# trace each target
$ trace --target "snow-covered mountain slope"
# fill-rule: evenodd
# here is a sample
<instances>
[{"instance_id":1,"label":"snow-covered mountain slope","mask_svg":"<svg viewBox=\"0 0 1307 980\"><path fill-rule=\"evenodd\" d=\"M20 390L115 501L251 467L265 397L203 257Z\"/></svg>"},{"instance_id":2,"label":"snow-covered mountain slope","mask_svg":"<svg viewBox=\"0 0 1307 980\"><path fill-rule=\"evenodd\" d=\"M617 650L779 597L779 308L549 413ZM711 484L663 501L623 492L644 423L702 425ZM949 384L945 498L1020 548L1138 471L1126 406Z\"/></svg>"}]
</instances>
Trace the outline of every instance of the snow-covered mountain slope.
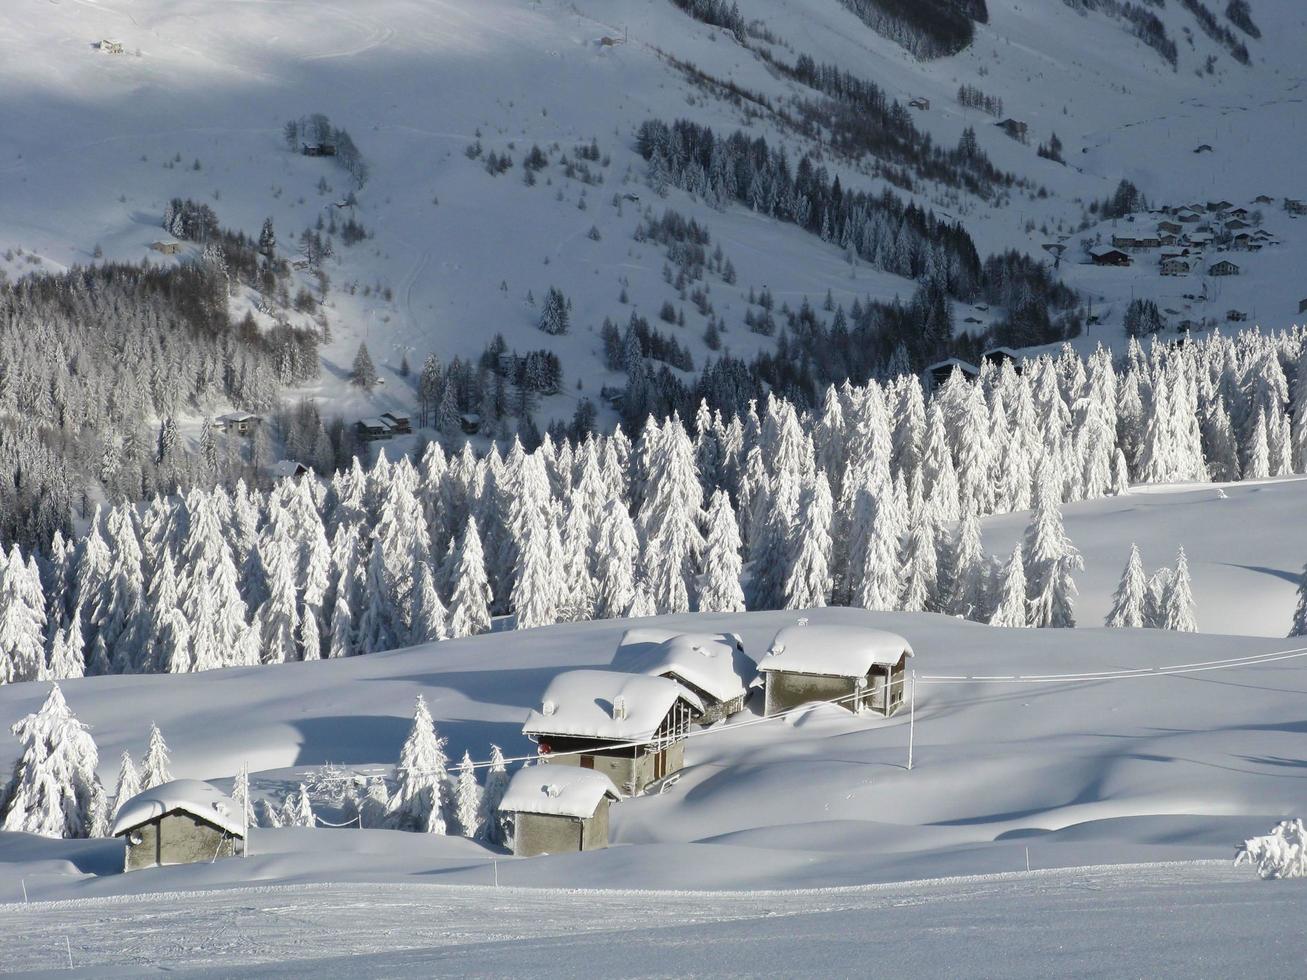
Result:
<instances>
[{"instance_id":1,"label":"snow-covered mountain slope","mask_svg":"<svg viewBox=\"0 0 1307 980\"><path fill-rule=\"evenodd\" d=\"M743 46L727 31L697 21L668 0L525 4L517 0L336 0L332 3L160 0L49 3L19 0L0 9L0 30L12 40L2 65L0 251L9 274L89 262L98 244L106 258L142 259L171 196L209 202L224 223L252 233L270 215L289 253L299 232L334 211L353 216L371 234L327 263L333 337L319 388L333 414L412 404L412 392L394 373L405 355L414 368L428 352L474 358L497 331L519 350L547 347L564 359L565 391L545 406L556 417L618 375L604 370L597 330L605 315L623 322L634 308L653 318L666 299L687 310L687 326L675 334L702 367L704 319L664 281L662 248L631 238L644 207L671 207L705 224L740 273L734 286L710 276L711 302L728 326L724 348L745 357L774 343L742 326L746 293L766 285L780 301L908 297L912 282L860 266L851 271L838 248L733 204L716 211L673 188L664 202L651 195L633 134L645 118L691 118L725 133L742 125L799 155L815 145L776 113L689 79L686 64L759 95L778 111L817 94L767 68L758 49L789 65L803 54L877 84L893 99L930 98L931 109L911 114L916 126L950 148L969 124L996 166L1032 183L996 206L965 193L919 181L919 200L963 221L982 253L1016 246L1036 253L1049 234L1074 232L1087 202L1105 197L1125 175L1153 198L1296 196L1295 167L1305 131L1294 47L1305 14L1291 0L1260 0L1252 10L1264 37L1248 41L1252 65L1238 65L1178 3L1156 12L1179 47L1177 71L1107 14L1056 0L1035 4L993 0L971 46L956 56L921 63L835 0L747 0L741 13L775 40ZM286 119L321 111L350 132L372 171L354 209L335 209L351 181L333 162L292 154L280 137ZM1005 137L989 116L957 104L961 83L1003 99L1005 115L1029 124L1029 146ZM369 400L341 383L358 341L366 339L390 384ZM572 333L552 338L535 330L539 300L552 284L574 301ZM606 162L589 165L604 182L590 185L564 175L560 156L594 140ZM850 186L877 192L886 182L867 175L869 164L827 154L826 162ZM551 155L535 186L525 186L521 163L533 143ZM1055 130L1065 146L1066 167L1034 155ZM483 164L488 153L510 155L514 168L494 178ZM1266 312L1268 324L1285 325L1283 301ZM123 55L93 48L102 38L122 42ZM1217 152L1194 156L1198 142L1214 143ZM464 155L479 140L482 157Z\"/></svg>"}]
</instances>

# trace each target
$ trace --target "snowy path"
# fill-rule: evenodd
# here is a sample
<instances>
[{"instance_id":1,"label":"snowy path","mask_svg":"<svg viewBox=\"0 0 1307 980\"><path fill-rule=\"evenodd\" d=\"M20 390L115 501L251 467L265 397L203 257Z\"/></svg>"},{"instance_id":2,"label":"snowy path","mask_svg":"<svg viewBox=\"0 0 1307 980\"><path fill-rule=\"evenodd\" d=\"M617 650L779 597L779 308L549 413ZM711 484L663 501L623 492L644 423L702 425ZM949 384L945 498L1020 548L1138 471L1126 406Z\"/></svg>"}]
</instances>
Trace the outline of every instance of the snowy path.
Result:
<instances>
[{"instance_id":1,"label":"snowy path","mask_svg":"<svg viewBox=\"0 0 1307 980\"><path fill-rule=\"evenodd\" d=\"M975 973L1014 976L1083 975L1302 976L1307 944L1285 911L1303 901L1304 882L1265 883L1225 862L1091 868L803 892L694 893L536 890L414 885L302 885L0 906L0 964L11 971L66 970L68 936L77 970L98 976L139 974L147 968L211 976L257 965L260 975L315 976L520 975L848 974L874 965L876 975L957 975L960 962L974 963Z\"/></svg>"}]
</instances>

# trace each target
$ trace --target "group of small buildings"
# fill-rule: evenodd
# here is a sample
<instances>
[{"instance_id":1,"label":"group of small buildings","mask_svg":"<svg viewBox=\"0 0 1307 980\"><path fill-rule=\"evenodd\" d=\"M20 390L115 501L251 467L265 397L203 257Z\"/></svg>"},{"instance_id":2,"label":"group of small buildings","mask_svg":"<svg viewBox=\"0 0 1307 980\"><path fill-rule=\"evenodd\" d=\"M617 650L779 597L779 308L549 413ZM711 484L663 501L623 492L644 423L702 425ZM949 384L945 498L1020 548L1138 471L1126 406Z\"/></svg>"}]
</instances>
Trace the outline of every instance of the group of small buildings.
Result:
<instances>
[{"instance_id":1,"label":"group of small buildings","mask_svg":"<svg viewBox=\"0 0 1307 980\"><path fill-rule=\"evenodd\" d=\"M1158 250L1158 269L1162 276L1186 276L1201 268L1205 251L1220 241L1229 250L1254 252L1279 243L1270 232L1253 224L1254 215L1247 209L1223 200L1187 204L1152 212L1159 218L1153 228L1113 233L1110 243L1102 243L1089 248L1091 264L1112 267L1125 267L1133 264L1135 254ZM1206 274L1213 276L1239 275L1242 270L1238 264L1228 259L1221 259L1206 267ZM1262 194L1254 203L1270 202L1270 198Z\"/></svg>"},{"instance_id":2,"label":"group of small buildings","mask_svg":"<svg viewBox=\"0 0 1307 980\"><path fill-rule=\"evenodd\" d=\"M904 703L907 660L914 654L904 637L874 628L835 624L811 625L804 619L779 631L762 661L756 664L746 655L741 637L731 633L685 633L649 627L630 628L623 636L610 669L581 669L559 673L546 687L539 706L529 712L522 732L537 745L538 762L514 772L497 807L512 822L513 854L520 856L588 851L608 846L610 807L621 800L668 786L684 765L685 742L695 728L716 724L743 710L752 691L762 689L764 717L774 717L815 701L836 704L856 714L893 715ZM138 794L119 808L111 833L125 841L125 871L243 856L248 832L242 807L207 782L176 779Z\"/></svg>"},{"instance_id":3,"label":"group of small buildings","mask_svg":"<svg viewBox=\"0 0 1307 980\"><path fill-rule=\"evenodd\" d=\"M925 367L924 373L925 379L933 390L946 384L956 370L964 379L973 380L980 376L981 367L956 357L950 357ZM981 357L981 365L989 364L998 369L1008 362L1018 374L1023 371L1025 355L1013 348L1002 346L985 351Z\"/></svg>"},{"instance_id":4,"label":"group of small buildings","mask_svg":"<svg viewBox=\"0 0 1307 980\"><path fill-rule=\"evenodd\" d=\"M361 442L367 442L388 440L399 435L412 434L411 417L405 414L394 412L388 412L379 416L360 419L355 424L356 433Z\"/></svg>"},{"instance_id":5,"label":"group of small buildings","mask_svg":"<svg viewBox=\"0 0 1307 980\"><path fill-rule=\"evenodd\" d=\"M610 804L670 784L684 765L684 744L694 728L718 723L743 709L751 691L762 689L764 717L772 717L811 702L832 702L858 714L871 713L889 717L903 705L906 663L913 650L904 638L872 628L836 625L808 625L805 620L778 631L768 653L758 665L746 656L741 639L732 633L694 634L638 627L625 632L611 670L584 669L561 673L547 685L540 706L529 713L523 731L536 744L540 763L515 772L499 808L513 823L514 854L521 856L588 850L606 847Z\"/></svg>"}]
</instances>

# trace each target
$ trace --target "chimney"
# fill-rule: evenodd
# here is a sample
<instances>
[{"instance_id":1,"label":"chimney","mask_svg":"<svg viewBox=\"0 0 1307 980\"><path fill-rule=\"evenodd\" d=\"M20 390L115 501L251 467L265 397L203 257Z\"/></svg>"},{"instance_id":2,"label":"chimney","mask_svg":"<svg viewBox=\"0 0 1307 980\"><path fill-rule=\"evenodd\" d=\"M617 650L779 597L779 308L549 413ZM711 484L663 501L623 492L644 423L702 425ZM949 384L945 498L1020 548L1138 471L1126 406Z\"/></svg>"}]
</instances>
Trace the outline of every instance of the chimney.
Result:
<instances>
[{"instance_id":1,"label":"chimney","mask_svg":"<svg viewBox=\"0 0 1307 980\"><path fill-rule=\"evenodd\" d=\"M612 708L612 716L614 720L625 720L627 717L627 706L625 696L619 695L614 698Z\"/></svg>"}]
</instances>

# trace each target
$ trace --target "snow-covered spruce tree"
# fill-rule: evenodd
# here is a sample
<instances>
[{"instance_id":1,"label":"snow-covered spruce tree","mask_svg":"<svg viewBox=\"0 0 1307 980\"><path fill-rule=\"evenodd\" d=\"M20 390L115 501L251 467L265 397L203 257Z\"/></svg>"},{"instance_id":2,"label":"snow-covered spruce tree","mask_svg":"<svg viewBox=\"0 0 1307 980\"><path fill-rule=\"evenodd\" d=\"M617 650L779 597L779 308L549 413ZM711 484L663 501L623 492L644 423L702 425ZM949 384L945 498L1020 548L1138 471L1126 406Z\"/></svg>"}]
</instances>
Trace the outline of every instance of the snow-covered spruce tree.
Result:
<instances>
[{"instance_id":1,"label":"snow-covered spruce tree","mask_svg":"<svg viewBox=\"0 0 1307 980\"><path fill-rule=\"evenodd\" d=\"M419 562L417 580L413 593L412 625L409 640L414 645L435 642L447 638L446 610L436 590L434 579L428 562Z\"/></svg>"},{"instance_id":2,"label":"snow-covered spruce tree","mask_svg":"<svg viewBox=\"0 0 1307 980\"><path fill-rule=\"evenodd\" d=\"M570 325L569 303L560 290L551 286L546 294L538 324L539 329L546 334L559 335L567 333Z\"/></svg>"},{"instance_id":3,"label":"snow-covered spruce tree","mask_svg":"<svg viewBox=\"0 0 1307 980\"><path fill-rule=\"evenodd\" d=\"M597 555L597 588L596 617L601 618L619 618L630 615L636 592L636 562L640 551L634 525L622 501L615 498L607 504L599 525Z\"/></svg>"},{"instance_id":4,"label":"snow-covered spruce tree","mask_svg":"<svg viewBox=\"0 0 1307 980\"><path fill-rule=\"evenodd\" d=\"M297 641L299 625L298 598L292 552L292 542L276 530L261 539L258 546L258 556L266 585L267 599L260 607L256 617L261 635L261 654L263 663L285 663L301 659Z\"/></svg>"},{"instance_id":5,"label":"snow-covered spruce tree","mask_svg":"<svg viewBox=\"0 0 1307 980\"><path fill-rule=\"evenodd\" d=\"M1161 628L1181 632L1197 632L1198 628L1194 615L1194 602L1187 560L1183 547L1178 550L1174 572L1163 596Z\"/></svg>"},{"instance_id":6,"label":"snow-covered spruce tree","mask_svg":"<svg viewBox=\"0 0 1307 980\"><path fill-rule=\"evenodd\" d=\"M591 620L594 611L596 586L591 575L591 554L593 547L589 517L583 502L574 496L567 508L561 535L562 552L558 559L557 572L561 586L560 619L567 622Z\"/></svg>"},{"instance_id":7,"label":"snow-covered spruce tree","mask_svg":"<svg viewBox=\"0 0 1307 980\"><path fill-rule=\"evenodd\" d=\"M397 829L441 834L447 832L443 813L447 800L446 770L449 762L444 750L446 741L437 734L434 722L422 694L417 696L412 728L402 748L395 775L397 788L390 801L389 812Z\"/></svg>"},{"instance_id":8,"label":"snow-covered spruce tree","mask_svg":"<svg viewBox=\"0 0 1307 980\"><path fill-rule=\"evenodd\" d=\"M747 600L748 608L757 610L781 608L785 601L785 586L790 571L799 505L800 474L789 468L779 468L776 473L768 494L768 509L765 517L750 539Z\"/></svg>"},{"instance_id":9,"label":"snow-covered spruce tree","mask_svg":"<svg viewBox=\"0 0 1307 980\"><path fill-rule=\"evenodd\" d=\"M742 561L740 555L741 541L734 513L727 492L719 488L713 492L707 513L707 531L702 559L703 570L697 584L698 596L697 609L702 612L742 612L746 608L741 584Z\"/></svg>"},{"instance_id":10,"label":"snow-covered spruce tree","mask_svg":"<svg viewBox=\"0 0 1307 980\"><path fill-rule=\"evenodd\" d=\"M659 613L689 612L692 597L690 591L703 545L699 524L703 492L694 461L694 447L676 415L663 426L651 451L645 498L638 513L637 526L643 540L642 565L647 576L653 601Z\"/></svg>"},{"instance_id":11,"label":"snow-covered spruce tree","mask_svg":"<svg viewBox=\"0 0 1307 980\"><path fill-rule=\"evenodd\" d=\"M1111 608L1105 620L1105 626L1112 627L1140 628L1144 626L1147 600L1147 581L1138 547L1132 543L1129 557L1118 586L1114 594Z\"/></svg>"},{"instance_id":12,"label":"snow-covered spruce tree","mask_svg":"<svg viewBox=\"0 0 1307 980\"><path fill-rule=\"evenodd\" d=\"M482 791L477 780L470 755L466 750L458 768L455 795L455 816L461 834L472 839L481 836L482 801Z\"/></svg>"},{"instance_id":13,"label":"snow-covered spruce tree","mask_svg":"<svg viewBox=\"0 0 1307 980\"><path fill-rule=\"evenodd\" d=\"M830 600L834 582L828 560L832 550L831 529L833 517L833 503L830 488L824 473L819 471L805 478L799 500L799 509L784 588L784 607L791 609L817 608L826 606Z\"/></svg>"},{"instance_id":14,"label":"snow-covered spruce tree","mask_svg":"<svg viewBox=\"0 0 1307 980\"><path fill-rule=\"evenodd\" d=\"M370 390L377 385L379 378L375 367L365 342L360 344L352 364L350 379L353 384L366 390Z\"/></svg>"},{"instance_id":15,"label":"snow-covered spruce tree","mask_svg":"<svg viewBox=\"0 0 1307 980\"><path fill-rule=\"evenodd\" d=\"M522 630L557 623L560 595L559 582L551 559L557 552L558 535L550 517L531 512L528 520L518 558L515 584L512 593L512 603L515 614L515 627Z\"/></svg>"},{"instance_id":16,"label":"snow-covered spruce tree","mask_svg":"<svg viewBox=\"0 0 1307 980\"><path fill-rule=\"evenodd\" d=\"M169 750L157 725L152 723L149 735L147 751L142 763L141 789L151 789L172 780L169 764Z\"/></svg>"},{"instance_id":17,"label":"snow-covered spruce tree","mask_svg":"<svg viewBox=\"0 0 1307 980\"><path fill-rule=\"evenodd\" d=\"M191 669L198 671L228 666L245 666L260 663L258 632L247 624L247 607L238 589L236 568L211 496L194 490L186 498L187 528L179 565L186 571L179 588L181 609L190 627L191 639Z\"/></svg>"},{"instance_id":18,"label":"snow-covered spruce tree","mask_svg":"<svg viewBox=\"0 0 1307 980\"><path fill-rule=\"evenodd\" d=\"M316 826L316 822L308 792L304 783L300 783L297 790L287 795L282 807L280 817L280 825L286 827L295 827L312 828Z\"/></svg>"},{"instance_id":19,"label":"snow-covered spruce tree","mask_svg":"<svg viewBox=\"0 0 1307 980\"><path fill-rule=\"evenodd\" d=\"M1031 625L1026 594L1026 583L1021 554L1021 546L1017 544L1003 571L993 612L989 620L990 625L1004 627L1027 627Z\"/></svg>"},{"instance_id":20,"label":"snow-covered spruce tree","mask_svg":"<svg viewBox=\"0 0 1307 980\"><path fill-rule=\"evenodd\" d=\"M115 813L120 809L124 803L142 791L139 774L129 752L124 750L121 757L120 767L113 799L113 809Z\"/></svg>"},{"instance_id":21,"label":"snow-covered spruce tree","mask_svg":"<svg viewBox=\"0 0 1307 980\"><path fill-rule=\"evenodd\" d=\"M480 830L479 839L491 843L504 844L503 823L499 810L499 805L505 794L509 781L509 777L502 750L492 743L490 761L486 777L486 784L480 798L481 808L478 820Z\"/></svg>"},{"instance_id":22,"label":"snow-covered spruce tree","mask_svg":"<svg viewBox=\"0 0 1307 980\"><path fill-rule=\"evenodd\" d=\"M54 681L84 677L85 667L83 656L83 643L80 612L75 611L64 629L55 628L52 637L48 671L50 679Z\"/></svg>"},{"instance_id":23,"label":"snow-covered spruce tree","mask_svg":"<svg viewBox=\"0 0 1307 980\"><path fill-rule=\"evenodd\" d=\"M1056 486L1046 471L1039 482L1036 508L1026 532L1023 545L1023 565L1026 572L1031 625L1038 627L1074 627L1073 600L1077 592L1072 572L1083 569L1083 560L1065 533Z\"/></svg>"},{"instance_id":24,"label":"snow-covered spruce tree","mask_svg":"<svg viewBox=\"0 0 1307 980\"><path fill-rule=\"evenodd\" d=\"M449 607L449 633L454 638L488 632L491 626L489 604L491 591L487 581L480 538L474 518L469 515L454 565L454 580Z\"/></svg>"},{"instance_id":25,"label":"snow-covered spruce tree","mask_svg":"<svg viewBox=\"0 0 1307 980\"><path fill-rule=\"evenodd\" d=\"M906 611L917 612L936 609L938 562L934 524L925 512L924 504L920 504L920 477L914 479L914 496L918 499L919 513L907 536L899 557L900 565L903 570L902 589L899 600L899 607Z\"/></svg>"},{"instance_id":26,"label":"snow-covered spruce tree","mask_svg":"<svg viewBox=\"0 0 1307 980\"><path fill-rule=\"evenodd\" d=\"M959 526L951 560L953 583L948 609L951 614L973 620L979 620L983 617L989 566L982 547L979 515L967 514L963 518Z\"/></svg>"},{"instance_id":27,"label":"snow-covered spruce tree","mask_svg":"<svg viewBox=\"0 0 1307 980\"><path fill-rule=\"evenodd\" d=\"M54 684L40 710L21 719L10 728L21 746L12 777L0 798L0 830L27 833L50 837L86 837L104 823L105 798L97 777L98 750L88 728L73 716L58 685Z\"/></svg>"},{"instance_id":28,"label":"snow-covered spruce tree","mask_svg":"<svg viewBox=\"0 0 1307 980\"><path fill-rule=\"evenodd\" d=\"M1243 470L1243 479L1263 479L1271 475L1266 413L1259 412L1252 433Z\"/></svg>"},{"instance_id":29,"label":"snow-covered spruce tree","mask_svg":"<svg viewBox=\"0 0 1307 980\"><path fill-rule=\"evenodd\" d=\"M45 620L44 598L37 585L30 581L30 571L15 543L7 559L0 556L0 683L37 680L46 673L44 628Z\"/></svg>"}]
</instances>

